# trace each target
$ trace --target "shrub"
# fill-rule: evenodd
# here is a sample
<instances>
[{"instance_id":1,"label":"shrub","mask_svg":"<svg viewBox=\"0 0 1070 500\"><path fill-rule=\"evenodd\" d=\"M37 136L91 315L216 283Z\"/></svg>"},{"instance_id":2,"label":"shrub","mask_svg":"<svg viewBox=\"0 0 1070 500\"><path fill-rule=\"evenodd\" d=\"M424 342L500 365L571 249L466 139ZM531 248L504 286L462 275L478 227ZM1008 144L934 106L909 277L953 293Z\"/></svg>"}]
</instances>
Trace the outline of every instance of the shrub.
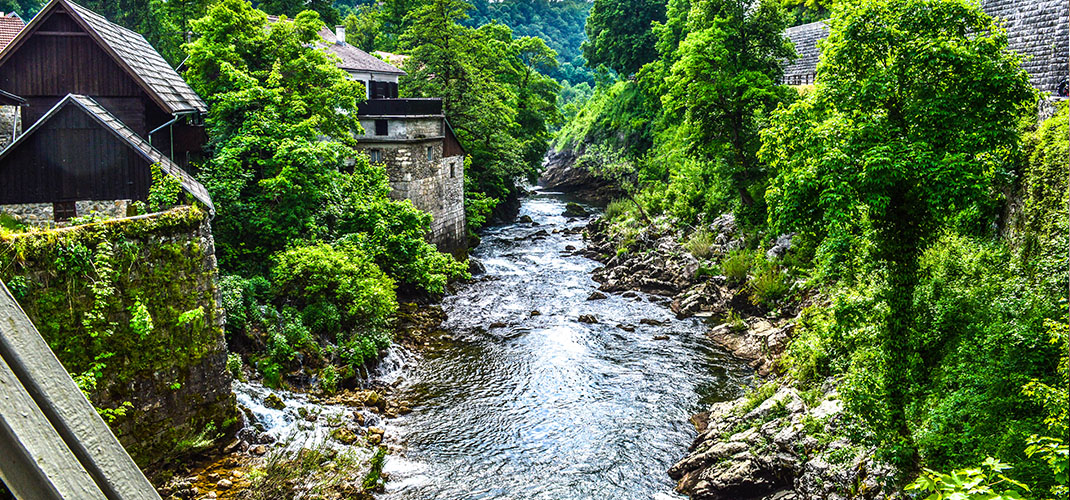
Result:
<instances>
[{"instance_id":1,"label":"shrub","mask_svg":"<svg viewBox=\"0 0 1070 500\"><path fill-rule=\"evenodd\" d=\"M700 230L693 233L684 246L693 256L699 259L706 259L712 257L715 240L715 235L706 230Z\"/></svg>"},{"instance_id":2,"label":"shrub","mask_svg":"<svg viewBox=\"0 0 1070 500\"><path fill-rule=\"evenodd\" d=\"M618 220L629 212L630 204L627 200L614 200L607 205L604 212L605 219L612 221Z\"/></svg>"},{"instance_id":3,"label":"shrub","mask_svg":"<svg viewBox=\"0 0 1070 500\"><path fill-rule=\"evenodd\" d=\"M723 274L731 284L741 284L745 282L749 274L754 263L754 258L752 253L744 249L742 250L733 250L729 254L721 263L721 270Z\"/></svg>"},{"instance_id":4,"label":"shrub","mask_svg":"<svg viewBox=\"0 0 1070 500\"><path fill-rule=\"evenodd\" d=\"M770 266L761 271L748 283L751 290L750 299L754 305L762 305L768 307L772 307L776 301L786 296L789 292L791 288L791 279L789 275L778 266Z\"/></svg>"}]
</instances>

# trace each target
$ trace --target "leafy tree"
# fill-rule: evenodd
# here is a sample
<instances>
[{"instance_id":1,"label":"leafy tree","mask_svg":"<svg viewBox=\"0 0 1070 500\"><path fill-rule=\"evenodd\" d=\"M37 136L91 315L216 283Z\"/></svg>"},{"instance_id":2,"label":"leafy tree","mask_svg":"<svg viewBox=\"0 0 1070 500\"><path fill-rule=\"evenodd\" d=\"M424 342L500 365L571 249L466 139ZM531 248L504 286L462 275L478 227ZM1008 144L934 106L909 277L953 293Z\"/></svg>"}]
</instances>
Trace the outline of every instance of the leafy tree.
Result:
<instances>
[{"instance_id":1,"label":"leafy tree","mask_svg":"<svg viewBox=\"0 0 1070 500\"><path fill-rule=\"evenodd\" d=\"M585 28L588 40L582 44L583 54L591 66L604 65L624 75L635 73L642 65L655 59L656 55L655 46L656 39L651 30L651 23L665 21L665 0L594 0Z\"/></svg>"},{"instance_id":2,"label":"leafy tree","mask_svg":"<svg viewBox=\"0 0 1070 500\"><path fill-rule=\"evenodd\" d=\"M784 13L776 0L763 0L756 5L746 0L703 0L694 3L687 19L687 34L680 45L666 82L668 93L661 99L667 118L676 123L676 117L682 118L682 129L676 133L683 138L691 156L718 167L716 175L739 196L743 218L753 225L764 224L765 213L762 201L766 182L766 171L757 158L760 141L759 133L769 113L788 98L790 90L779 83L783 73L781 62L793 56L790 43L782 34L785 27Z\"/></svg>"},{"instance_id":3,"label":"leafy tree","mask_svg":"<svg viewBox=\"0 0 1070 500\"><path fill-rule=\"evenodd\" d=\"M43 0L0 0L0 11L6 12L16 12L25 20L29 20L43 5Z\"/></svg>"},{"instance_id":4,"label":"leafy tree","mask_svg":"<svg viewBox=\"0 0 1070 500\"><path fill-rule=\"evenodd\" d=\"M384 47L385 43L383 29L383 24L380 11L377 7L367 6L351 11L345 18L343 22L346 30L346 42L367 52L372 52Z\"/></svg>"},{"instance_id":5,"label":"leafy tree","mask_svg":"<svg viewBox=\"0 0 1070 500\"><path fill-rule=\"evenodd\" d=\"M863 231L871 241L873 253L885 276L880 298L885 308L880 336L884 400L857 410L881 433L892 456L908 460L914 452L906 409L921 359L916 351L913 302L920 254L944 227L984 228L993 211L996 188L1007 175L1018 143L1016 120L1035 96L1016 56L1008 51L1005 32L973 3L963 0L844 0L835 7L813 95L776 114L773 125L764 135L761 157L779 173L766 197L771 206L770 223L777 232L798 229L821 240L821 251L833 264L863 246L851 237Z\"/></svg>"},{"instance_id":6,"label":"leafy tree","mask_svg":"<svg viewBox=\"0 0 1070 500\"><path fill-rule=\"evenodd\" d=\"M182 45L192 38L190 21L204 16L212 0L172 0L165 2L154 0L86 0L79 3L102 15L111 21L141 34L173 65L177 65L184 59L185 55L182 50Z\"/></svg>"},{"instance_id":7,"label":"leafy tree","mask_svg":"<svg viewBox=\"0 0 1070 500\"><path fill-rule=\"evenodd\" d=\"M332 0L262 0L257 3L256 7L268 14L273 15L284 15L292 18L305 10L309 10L317 12L325 23L332 26L338 23L340 18L338 12L332 5Z\"/></svg>"}]
</instances>

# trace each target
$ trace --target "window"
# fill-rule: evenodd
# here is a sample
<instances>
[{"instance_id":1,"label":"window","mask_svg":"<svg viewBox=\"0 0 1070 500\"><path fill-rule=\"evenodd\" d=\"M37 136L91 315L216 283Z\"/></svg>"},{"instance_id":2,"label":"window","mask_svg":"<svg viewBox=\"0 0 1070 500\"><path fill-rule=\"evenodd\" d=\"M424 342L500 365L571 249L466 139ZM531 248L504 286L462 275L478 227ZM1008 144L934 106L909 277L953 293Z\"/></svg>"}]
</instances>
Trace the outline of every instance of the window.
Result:
<instances>
[{"instance_id":1,"label":"window","mask_svg":"<svg viewBox=\"0 0 1070 500\"><path fill-rule=\"evenodd\" d=\"M434 159L434 148L429 146L428 148L427 146L427 160L429 161L433 161Z\"/></svg>"},{"instance_id":2,"label":"window","mask_svg":"<svg viewBox=\"0 0 1070 500\"><path fill-rule=\"evenodd\" d=\"M384 120L375 120L375 135L379 136L383 136L388 135L388 120L382 119Z\"/></svg>"},{"instance_id":3,"label":"window","mask_svg":"<svg viewBox=\"0 0 1070 500\"><path fill-rule=\"evenodd\" d=\"M451 162L450 165L450 178L454 178L455 176L455 162Z\"/></svg>"},{"instance_id":4,"label":"window","mask_svg":"<svg viewBox=\"0 0 1070 500\"><path fill-rule=\"evenodd\" d=\"M65 202L57 202L53 203L54 222L65 222L72 218L77 216L76 202L72 201Z\"/></svg>"},{"instance_id":5,"label":"window","mask_svg":"<svg viewBox=\"0 0 1070 500\"><path fill-rule=\"evenodd\" d=\"M372 149L367 151L369 158L371 163L382 163L382 156L381 151L376 149Z\"/></svg>"}]
</instances>

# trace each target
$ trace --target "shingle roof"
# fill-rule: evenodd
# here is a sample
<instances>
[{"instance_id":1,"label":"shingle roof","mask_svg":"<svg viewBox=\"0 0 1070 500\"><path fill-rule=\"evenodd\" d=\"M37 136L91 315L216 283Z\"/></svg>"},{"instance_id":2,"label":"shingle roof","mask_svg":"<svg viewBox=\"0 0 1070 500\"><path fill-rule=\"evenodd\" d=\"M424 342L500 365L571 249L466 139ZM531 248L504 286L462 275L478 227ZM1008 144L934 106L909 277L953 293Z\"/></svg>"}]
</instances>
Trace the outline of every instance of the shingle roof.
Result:
<instances>
[{"instance_id":1,"label":"shingle roof","mask_svg":"<svg viewBox=\"0 0 1070 500\"><path fill-rule=\"evenodd\" d=\"M25 24L21 18L13 16L0 16L0 50L7 46L23 28Z\"/></svg>"},{"instance_id":2,"label":"shingle roof","mask_svg":"<svg viewBox=\"0 0 1070 500\"><path fill-rule=\"evenodd\" d=\"M815 73L820 55L818 42L828 37L828 28L825 20L793 27L785 29L785 35L794 45L798 58L792 63L784 67L784 81L789 81L793 78L811 76Z\"/></svg>"},{"instance_id":3,"label":"shingle roof","mask_svg":"<svg viewBox=\"0 0 1070 500\"><path fill-rule=\"evenodd\" d=\"M185 191L205 205L214 217L215 211L210 195L205 187L160 151L154 148L145 140L93 99L85 95L68 94L13 142L0 152L0 160L4 157L52 117L66 106L72 104L78 106L121 140L127 144L150 163L159 165L162 171L178 180Z\"/></svg>"},{"instance_id":4,"label":"shingle roof","mask_svg":"<svg viewBox=\"0 0 1070 500\"><path fill-rule=\"evenodd\" d=\"M341 59L340 68L349 71L354 71L382 73L402 75L406 73L397 67L347 43L339 43L335 33L330 28L325 27L318 32L325 42L324 48L330 53L334 54Z\"/></svg>"},{"instance_id":5,"label":"shingle roof","mask_svg":"<svg viewBox=\"0 0 1070 500\"><path fill-rule=\"evenodd\" d=\"M145 84L169 107L172 113L188 111L207 112L207 107L204 102L182 78L145 39L142 35L113 23L93 11L67 0L52 0L68 5L118 56L132 71L135 77Z\"/></svg>"}]
</instances>

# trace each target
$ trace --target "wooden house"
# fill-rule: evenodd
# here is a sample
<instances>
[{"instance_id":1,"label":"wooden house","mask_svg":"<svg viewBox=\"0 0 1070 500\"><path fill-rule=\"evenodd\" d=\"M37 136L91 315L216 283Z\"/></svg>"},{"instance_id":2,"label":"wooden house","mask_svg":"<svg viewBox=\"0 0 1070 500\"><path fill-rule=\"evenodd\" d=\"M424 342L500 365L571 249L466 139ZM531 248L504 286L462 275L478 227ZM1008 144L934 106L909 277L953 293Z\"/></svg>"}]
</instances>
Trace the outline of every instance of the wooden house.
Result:
<instances>
[{"instance_id":1,"label":"wooden house","mask_svg":"<svg viewBox=\"0 0 1070 500\"><path fill-rule=\"evenodd\" d=\"M71 94L62 98L0 154L0 210L20 216L30 222L62 221L92 211L115 216L125 216L129 201L147 200L151 183L151 166L158 165L164 173L177 179L185 192L213 212L214 207L206 189L191 176L92 98L87 96Z\"/></svg>"},{"instance_id":2,"label":"wooden house","mask_svg":"<svg viewBox=\"0 0 1070 500\"><path fill-rule=\"evenodd\" d=\"M206 138L202 117L207 110L206 104L148 42L141 35L113 23L93 12L68 0L51 0L0 52L0 89L25 99L28 105L21 107L21 121L24 128L33 124L69 93L90 96L137 134L182 166L201 155Z\"/></svg>"}]
</instances>

